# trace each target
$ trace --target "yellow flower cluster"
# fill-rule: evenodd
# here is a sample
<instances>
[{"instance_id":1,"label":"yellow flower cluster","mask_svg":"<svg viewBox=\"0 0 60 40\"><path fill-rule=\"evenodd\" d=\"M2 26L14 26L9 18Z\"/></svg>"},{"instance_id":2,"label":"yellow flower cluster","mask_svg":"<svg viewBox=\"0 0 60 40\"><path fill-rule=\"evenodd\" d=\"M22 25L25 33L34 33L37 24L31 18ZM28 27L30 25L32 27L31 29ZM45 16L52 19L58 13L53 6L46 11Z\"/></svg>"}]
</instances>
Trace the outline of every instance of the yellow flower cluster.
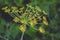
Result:
<instances>
[{"instance_id":1,"label":"yellow flower cluster","mask_svg":"<svg viewBox=\"0 0 60 40\"><path fill-rule=\"evenodd\" d=\"M18 21L19 23L19 19L16 17L12 20L17 23Z\"/></svg>"},{"instance_id":2,"label":"yellow flower cluster","mask_svg":"<svg viewBox=\"0 0 60 40\"><path fill-rule=\"evenodd\" d=\"M7 6L1 9L5 11L3 12L5 12L9 13L10 11L10 10Z\"/></svg>"},{"instance_id":3,"label":"yellow flower cluster","mask_svg":"<svg viewBox=\"0 0 60 40\"><path fill-rule=\"evenodd\" d=\"M48 21L47 21L45 16L43 16L43 23L46 25L48 25Z\"/></svg>"},{"instance_id":4,"label":"yellow flower cluster","mask_svg":"<svg viewBox=\"0 0 60 40\"><path fill-rule=\"evenodd\" d=\"M41 33L45 33L45 29L41 26L40 25L39 30Z\"/></svg>"},{"instance_id":5,"label":"yellow flower cluster","mask_svg":"<svg viewBox=\"0 0 60 40\"><path fill-rule=\"evenodd\" d=\"M29 25L30 23L30 27L34 27L37 23L37 20L35 18L34 20L30 20Z\"/></svg>"},{"instance_id":6,"label":"yellow flower cluster","mask_svg":"<svg viewBox=\"0 0 60 40\"><path fill-rule=\"evenodd\" d=\"M26 26L24 25L30 25L28 26L33 27L37 25L37 24L41 25L39 22L41 19L43 24L44 23L46 25L48 25L48 21L47 21L45 16L42 15L47 15L47 13L39 7L37 6L33 7L33 6L27 4L26 7L19 8L15 7L11 7L10 9L7 7L2 8L2 10L3 10L8 13L9 13L14 16L16 16L12 18L14 18L13 21L17 23L20 22L18 23L22 23L22 25L20 25L19 29L23 32L27 31L26 30ZM39 30L42 34L43 33L46 31L41 27L40 26Z\"/></svg>"},{"instance_id":7,"label":"yellow flower cluster","mask_svg":"<svg viewBox=\"0 0 60 40\"><path fill-rule=\"evenodd\" d=\"M7 7L4 7L1 9L5 11L3 12L10 13L15 13L22 12L22 11L24 7L18 9L17 7L13 6L10 8L6 6Z\"/></svg>"},{"instance_id":8,"label":"yellow flower cluster","mask_svg":"<svg viewBox=\"0 0 60 40\"><path fill-rule=\"evenodd\" d=\"M26 30L26 26L25 25L21 25L19 28L21 32L25 32Z\"/></svg>"}]
</instances>

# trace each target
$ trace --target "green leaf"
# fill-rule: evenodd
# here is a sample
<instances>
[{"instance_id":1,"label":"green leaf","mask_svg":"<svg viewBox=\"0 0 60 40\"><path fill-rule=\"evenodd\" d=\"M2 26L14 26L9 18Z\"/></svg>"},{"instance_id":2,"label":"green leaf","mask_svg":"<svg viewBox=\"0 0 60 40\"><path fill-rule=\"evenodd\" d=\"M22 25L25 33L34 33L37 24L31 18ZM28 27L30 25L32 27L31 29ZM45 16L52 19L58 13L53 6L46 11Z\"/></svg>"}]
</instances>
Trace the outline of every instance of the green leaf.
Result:
<instances>
[{"instance_id":1,"label":"green leaf","mask_svg":"<svg viewBox=\"0 0 60 40\"><path fill-rule=\"evenodd\" d=\"M16 36L19 32L19 25L15 24L11 24L11 25L9 30L11 34L15 39Z\"/></svg>"}]
</instances>

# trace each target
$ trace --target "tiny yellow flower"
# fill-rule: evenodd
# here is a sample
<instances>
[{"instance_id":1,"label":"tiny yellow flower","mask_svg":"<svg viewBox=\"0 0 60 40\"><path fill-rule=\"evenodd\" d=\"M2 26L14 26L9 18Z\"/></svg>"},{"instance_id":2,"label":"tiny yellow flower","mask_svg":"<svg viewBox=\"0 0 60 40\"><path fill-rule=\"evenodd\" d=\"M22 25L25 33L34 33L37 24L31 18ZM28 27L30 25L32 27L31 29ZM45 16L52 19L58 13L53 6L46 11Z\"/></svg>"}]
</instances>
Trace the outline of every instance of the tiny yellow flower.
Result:
<instances>
[{"instance_id":1,"label":"tiny yellow flower","mask_svg":"<svg viewBox=\"0 0 60 40\"><path fill-rule=\"evenodd\" d=\"M31 18L32 16L30 13L29 17Z\"/></svg>"},{"instance_id":2,"label":"tiny yellow flower","mask_svg":"<svg viewBox=\"0 0 60 40\"><path fill-rule=\"evenodd\" d=\"M39 28L39 32L44 33L45 33L45 31L43 27L41 25Z\"/></svg>"},{"instance_id":3,"label":"tiny yellow flower","mask_svg":"<svg viewBox=\"0 0 60 40\"><path fill-rule=\"evenodd\" d=\"M30 12L30 10L26 10L25 12Z\"/></svg>"},{"instance_id":4,"label":"tiny yellow flower","mask_svg":"<svg viewBox=\"0 0 60 40\"><path fill-rule=\"evenodd\" d=\"M34 14L35 17L37 17L37 14Z\"/></svg>"},{"instance_id":5,"label":"tiny yellow flower","mask_svg":"<svg viewBox=\"0 0 60 40\"><path fill-rule=\"evenodd\" d=\"M10 8L13 10L17 10L18 8L14 6Z\"/></svg>"},{"instance_id":6,"label":"tiny yellow flower","mask_svg":"<svg viewBox=\"0 0 60 40\"><path fill-rule=\"evenodd\" d=\"M37 24L37 20L35 18L33 21L34 24Z\"/></svg>"},{"instance_id":7,"label":"tiny yellow flower","mask_svg":"<svg viewBox=\"0 0 60 40\"><path fill-rule=\"evenodd\" d=\"M29 20L30 20L34 19L30 17Z\"/></svg>"},{"instance_id":8,"label":"tiny yellow flower","mask_svg":"<svg viewBox=\"0 0 60 40\"><path fill-rule=\"evenodd\" d=\"M41 19L41 16L36 17L39 19Z\"/></svg>"},{"instance_id":9,"label":"tiny yellow flower","mask_svg":"<svg viewBox=\"0 0 60 40\"><path fill-rule=\"evenodd\" d=\"M34 15L32 18L35 19Z\"/></svg>"},{"instance_id":10,"label":"tiny yellow flower","mask_svg":"<svg viewBox=\"0 0 60 40\"><path fill-rule=\"evenodd\" d=\"M19 13L23 12L24 7L20 8L19 9Z\"/></svg>"},{"instance_id":11,"label":"tiny yellow flower","mask_svg":"<svg viewBox=\"0 0 60 40\"><path fill-rule=\"evenodd\" d=\"M43 11L43 14L47 15L47 14L43 9L42 13Z\"/></svg>"},{"instance_id":12,"label":"tiny yellow flower","mask_svg":"<svg viewBox=\"0 0 60 40\"><path fill-rule=\"evenodd\" d=\"M37 11L36 14L37 15L39 16L39 13Z\"/></svg>"},{"instance_id":13,"label":"tiny yellow flower","mask_svg":"<svg viewBox=\"0 0 60 40\"><path fill-rule=\"evenodd\" d=\"M12 11L13 12L17 12L18 10L18 8L14 6L15 7L11 7Z\"/></svg>"},{"instance_id":14,"label":"tiny yellow flower","mask_svg":"<svg viewBox=\"0 0 60 40\"><path fill-rule=\"evenodd\" d=\"M43 20L43 23L46 25L48 25L48 22Z\"/></svg>"},{"instance_id":15,"label":"tiny yellow flower","mask_svg":"<svg viewBox=\"0 0 60 40\"><path fill-rule=\"evenodd\" d=\"M16 13L20 12L18 11L20 10L15 10Z\"/></svg>"},{"instance_id":16,"label":"tiny yellow flower","mask_svg":"<svg viewBox=\"0 0 60 40\"><path fill-rule=\"evenodd\" d=\"M46 20L46 17L44 16L43 15L43 20L47 21Z\"/></svg>"},{"instance_id":17,"label":"tiny yellow flower","mask_svg":"<svg viewBox=\"0 0 60 40\"><path fill-rule=\"evenodd\" d=\"M41 12L41 7L40 9L37 5L36 8L34 8Z\"/></svg>"},{"instance_id":18,"label":"tiny yellow flower","mask_svg":"<svg viewBox=\"0 0 60 40\"><path fill-rule=\"evenodd\" d=\"M10 11L10 9L5 9L4 12L9 13Z\"/></svg>"},{"instance_id":19,"label":"tiny yellow flower","mask_svg":"<svg viewBox=\"0 0 60 40\"><path fill-rule=\"evenodd\" d=\"M37 11L31 10L35 13Z\"/></svg>"},{"instance_id":20,"label":"tiny yellow flower","mask_svg":"<svg viewBox=\"0 0 60 40\"><path fill-rule=\"evenodd\" d=\"M46 25L48 25L48 21L47 21L45 16L43 16L43 23Z\"/></svg>"},{"instance_id":21,"label":"tiny yellow flower","mask_svg":"<svg viewBox=\"0 0 60 40\"><path fill-rule=\"evenodd\" d=\"M33 10L34 10L34 7L31 6L30 8Z\"/></svg>"},{"instance_id":22,"label":"tiny yellow flower","mask_svg":"<svg viewBox=\"0 0 60 40\"><path fill-rule=\"evenodd\" d=\"M30 6L32 5L27 4L27 7L31 7L29 8L34 9L34 7Z\"/></svg>"},{"instance_id":23,"label":"tiny yellow flower","mask_svg":"<svg viewBox=\"0 0 60 40\"><path fill-rule=\"evenodd\" d=\"M16 17L12 20L17 23L18 21L19 23L19 19Z\"/></svg>"},{"instance_id":24,"label":"tiny yellow flower","mask_svg":"<svg viewBox=\"0 0 60 40\"><path fill-rule=\"evenodd\" d=\"M26 30L26 26L25 25L21 25L19 28L21 32L25 32Z\"/></svg>"},{"instance_id":25,"label":"tiny yellow flower","mask_svg":"<svg viewBox=\"0 0 60 40\"><path fill-rule=\"evenodd\" d=\"M31 27L33 27L37 24L37 20L35 18L34 20L30 20L29 24L30 24Z\"/></svg>"},{"instance_id":26,"label":"tiny yellow flower","mask_svg":"<svg viewBox=\"0 0 60 40\"><path fill-rule=\"evenodd\" d=\"M22 10L25 8L23 7L21 8L19 9Z\"/></svg>"},{"instance_id":27,"label":"tiny yellow flower","mask_svg":"<svg viewBox=\"0 0 60 40\"><path fill-rule=\"evenodd\" d=\"M24 17L20 15L19 18L24 18Z\"/></svg>"},{"instance_id":28,"label":"tiny yellow flower","mask_svg":"<svg viewBox=\"0 0 60 40\"><path fill-rule=\"evenodd\" d=\"M7 6L5 7L3 7L2 10L4 10L8 8Z\"/></svg>"},{"instance_id":29,"label":"tiny yellow flower","mask_svg":"<svg viewBox=\"0 0 60 40\"><path fill-rule=\"evenodd\" d=\"M21 15L24 17L27 15L23 14Z\"/></svg>"},{"instance_id":30,"label":"tiny yellow flower","mask_svg":"<svg viewBox=\"0 0 60 40\"><path fill-rule=\"evenodd\" d=\"M31 20L30 23L29 21L30 27L34 27L35 26L33 22Z\"/></svg>"},{"instance_id":31,"label":"tiny yellow flower","mask_svg":"<svg viewBox=\"0 0 60 40\"><path fill-rule=\"evenodd\" d=\"M22 22L20 23L27 24L27 20L23 19L19 21Z\"/></svg>"}]
</instances>

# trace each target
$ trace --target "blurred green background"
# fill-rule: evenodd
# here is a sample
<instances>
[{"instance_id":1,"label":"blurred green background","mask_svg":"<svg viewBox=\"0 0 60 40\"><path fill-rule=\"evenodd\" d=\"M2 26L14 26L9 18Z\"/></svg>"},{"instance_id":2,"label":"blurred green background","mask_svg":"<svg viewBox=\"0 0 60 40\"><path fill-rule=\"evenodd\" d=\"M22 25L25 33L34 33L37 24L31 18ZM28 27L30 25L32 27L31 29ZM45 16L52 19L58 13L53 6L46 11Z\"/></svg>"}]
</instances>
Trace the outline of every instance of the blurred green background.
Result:
<instances>
[{"instance_id":1,"label":"blurred green background","mask_svg":"<svg viewBox=\"0 0 60 40\"><path fill-rule=\"evenodd\" d=\"M28 29L31 29L27 31L24 36L23 40L60 40L60 0L0 0L0 40L20 40L22 34L18 28L19 24L18 23L14 23L12 20L13 18L9 15L4 13L1 9L1 8L5 6L10 6L8 7L14 6L21 7L27 5L25 4L30 4L34 6L36 5L40 7L44 10L45 10L48 15L47 14L47 19L49 23L48 27L47 27L44 29L48 32L45 34L43 34L34 30L30 28Z\"/></svg>"}]
</instances>

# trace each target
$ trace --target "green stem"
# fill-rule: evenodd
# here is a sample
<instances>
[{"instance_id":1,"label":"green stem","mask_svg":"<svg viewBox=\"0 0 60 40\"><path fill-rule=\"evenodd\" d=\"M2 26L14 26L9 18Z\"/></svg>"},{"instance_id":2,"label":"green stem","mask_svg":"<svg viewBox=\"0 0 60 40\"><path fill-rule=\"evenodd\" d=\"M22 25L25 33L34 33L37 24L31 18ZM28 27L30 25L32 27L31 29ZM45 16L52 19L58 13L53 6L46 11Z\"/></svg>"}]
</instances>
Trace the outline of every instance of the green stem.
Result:
<instances>
[{"instance_id":1,"label":"green stem","mask_svg":"<svg viewBox=\"0 0 60 40\"><path fill-rule=\"evenodd\" d=\"M21 39L19 40L23 40L24 32L22 32Z\"/></svg>"},{"instance_id":2,"label":"green stem","mask_svg":"<svg viewBox=\"0 0 60 40\"><path fill-rule=\"evenodd\" d=\"M33 29L37 31L38 31L38 29L34 28Z\"/></svg>"},{"instance_id":3,"label":"green stem","mask_svg":"<svg viewBox=\"0 0 60 40\"><path fill-rule=\"evenodd\" d=\"M13 13L18 17L21 16L17 13Z\"/></svg>"},{"instance_id":4,"label":"green stem","mask_svg":"<svg viewBox=\"0 0 60 40\"><path fill-rule=\"evenodd\" d=\"M14 18L16 16L12 13L9 13L10 16Z\"/></svg>"}]
</instances>

